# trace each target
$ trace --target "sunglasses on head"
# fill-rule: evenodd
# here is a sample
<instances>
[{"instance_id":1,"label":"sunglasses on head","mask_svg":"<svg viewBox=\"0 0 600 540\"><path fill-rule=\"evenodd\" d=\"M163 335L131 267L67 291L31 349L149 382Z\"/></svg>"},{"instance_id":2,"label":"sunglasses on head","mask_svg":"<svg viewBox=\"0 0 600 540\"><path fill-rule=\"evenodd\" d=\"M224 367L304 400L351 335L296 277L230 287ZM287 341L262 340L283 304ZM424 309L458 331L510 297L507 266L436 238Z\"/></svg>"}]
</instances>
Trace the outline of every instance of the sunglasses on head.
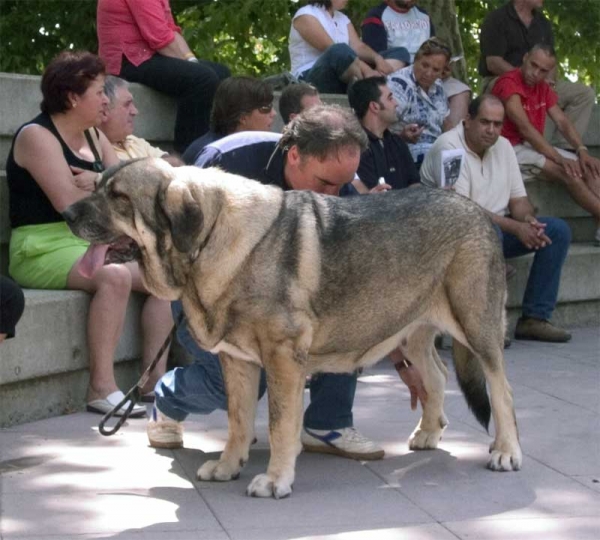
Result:
<instances>
[{"instance_id":1,"label":"sunglasses on head","mask_svg":"<svg viewBox=\"0 0 600 540\"><path fill-rule=\"evenodd\" d=\"M271 104L258 107L257 109L260 113L265 114L266 114L270 113L273 108L273 103L271 103Z\"/></svg>"},{"instance_id":2,"label":"sunglasses on head","mask_svg":"<svg viewBox=\"0 0 600 540\"><path fill-rule=\"evenodd\" d=\"M436 38L430 38L424 42L422 46L425 45L429 48L432 49L440 49L447 52L447 53L451 55L452 53L450 47L449 47L442 42Z\"/></svg>"}]
</instances>

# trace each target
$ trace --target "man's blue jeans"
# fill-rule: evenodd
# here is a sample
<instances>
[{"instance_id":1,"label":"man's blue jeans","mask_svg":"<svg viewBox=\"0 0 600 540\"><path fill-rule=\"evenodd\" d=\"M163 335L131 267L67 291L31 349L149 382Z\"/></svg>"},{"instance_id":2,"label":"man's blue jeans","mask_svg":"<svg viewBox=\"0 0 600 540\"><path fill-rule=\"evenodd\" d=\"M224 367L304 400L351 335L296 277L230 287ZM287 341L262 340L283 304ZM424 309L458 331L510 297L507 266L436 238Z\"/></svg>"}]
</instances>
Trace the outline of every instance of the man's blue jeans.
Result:
<instances>
[{"instance_id":1,"label":"man's blue jeans","mask_svg":"<svg viewBox=\"0 0 600 540\"><path fill-rule=\"evenodd\" d=\"M180 342L193 357L194 361L191 365L180 367L166 373L155 385L156 405L160 412L175 420L182 421L191 413L208 414L217 409L227 410L227 398L221 365L217 355L200 349L187 327L187 322L184 317L177 331L177 336ZM329 430L353 426L352 408L356 389L357 374L317 374L312 377L310 387L311 402L304 415L304 424L307 428ZM262 397L266 389L266 379L264 369L261 373L258 399ZM177 321L182 309L180 302L172 302L173 319Z\"/></svg>"},{"instance_id":2,"label":"man's blue jeans","mask_svg":"<svg viewBox=\"0 0 600 540\"><path fill-rule=\"evenodd\" d=\"M571 242L571 232L567 224L561 219L549 217L537 217L538 221L546 224L545 234L551 239L552 244L536 251L526 248L517 237L511 234L501 231L499 227L495 226L501 240L505 258L510 259L530 253L535 253L522 303L522 316L545 320L549 320L556 305L562 268Z\"/></svg>"}]
</instances>

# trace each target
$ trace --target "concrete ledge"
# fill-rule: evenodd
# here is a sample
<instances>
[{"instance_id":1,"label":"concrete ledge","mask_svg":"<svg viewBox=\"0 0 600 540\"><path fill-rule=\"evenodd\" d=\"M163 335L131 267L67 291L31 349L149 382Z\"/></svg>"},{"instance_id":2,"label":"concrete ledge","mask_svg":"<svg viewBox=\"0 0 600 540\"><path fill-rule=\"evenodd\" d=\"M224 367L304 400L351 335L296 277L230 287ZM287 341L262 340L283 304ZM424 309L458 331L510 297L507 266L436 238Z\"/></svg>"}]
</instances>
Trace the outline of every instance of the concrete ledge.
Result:
<instances>
[{"instance_id":1,"label":"concrete ledge","mask_svg":"<svg viewBox=\"0 0 600 540\"><path fill-rule=\"evenodd\" d=\"M600 301L600 249L590 244L576 244L571 246L568 256L563 268L558 298L559 303L590 301ZM508 263L516 268L518 274L508 283L508 291L507 308L520 307L533 259L532 254L526 256L510 259Z\"/></svg>"},{"instance_id":2,"label":"concrete ledge","mask_svg":"<svg viewBox=\"0 0 600 540\"><path fill-rule=\"evenodd\" d=\"M89 372L86 368L59 373L53 376L36 378L9 384L3 384L0 388L0 428L84 410L86 401L86 396ZM135 384L139 375L138 361L128 360L115 365L115 374L119 387L125 391ZM102 418L98 414L98 421Z\"/></svg>"},{"instance_id":3,"label":"concrete ledge","mask_svg":"<svg viewBox=\"0 0 600 540\"><path fill-rule=\"evenodd\" d=\"M76 291L25 290L26 301L24 314L17 328L16 338L6 341L0 348L0 385L2 385L86 369L89 364L87 344L86 326L90 297L87 293ZM139 325L143 296L134 293L128 307L123 334L115 355L115 362L141 358L141 343Z\"/></svg>"}]
</instances>

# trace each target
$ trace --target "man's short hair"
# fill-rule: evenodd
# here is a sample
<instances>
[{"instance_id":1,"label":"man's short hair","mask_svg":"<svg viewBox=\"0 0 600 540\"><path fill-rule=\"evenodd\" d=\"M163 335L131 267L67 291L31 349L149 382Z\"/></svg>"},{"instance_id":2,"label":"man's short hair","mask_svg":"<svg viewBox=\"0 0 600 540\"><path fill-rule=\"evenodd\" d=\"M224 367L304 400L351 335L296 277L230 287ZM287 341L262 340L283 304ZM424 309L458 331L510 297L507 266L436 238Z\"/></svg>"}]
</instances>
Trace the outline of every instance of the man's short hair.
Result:
<instances>
[{"instance_id":1,"label":"man's short hair","mask_svg":"<svg viewBox=\"0 0 600 540\"><path fill-rule=\"evenodd\" d=\"M109 105L110 107L114 106L114 102L116 98L116 93L119 88L129 88L129 83L125 80L119 77L111 75L107 75L105 79L104 91L109 100Z\"/></svg>"},{"instance_id":2,"label":"man's short hair","mask_svg":"<svg viewBox=\"0 0 600 540\"><path fill-rule=\"evenodd\" d=\"M358 118L362 120L368 111L371 102L379 102L382 94L381 87L387 84L386 78L382 76L375 76L358 80L351 85L348 90L348 97L350 106Z\"/></svg>"},{"instance_id":3,"label":"man's short hair","mask_svg":"<svg viewBox=\"0 0 600 540\"><path fill-rule=\"evenodd\" d=\"M532 46L528 53L530 55L539 50L543 51L549 56L556 59L557 56L555 48L550 44L544 43L539 43Z\"/></svg>"},{"instance_id":4,"label":"man's short hair","mask_svg":"<svg viewBox=\"0 0 600 540\"><path fill-rule=\"evenodd\" d=\"M297 114L301 113L303 109L302 104L302 99L306 96L317 96L318 92L317 88L310 84L306 83L300 83L296 84L291 84L285 87L282 92L279 101L279 111L284 124L289 123L292 114Z\"/></svg>"},{"instance_id":5,"label":"man's short hair","mask_svg":"<svg viewBox=\"0 0 600 540\"><path fill-rule=\"evenodd\" d=\"M279 145L285 152L295 144L301 156L312 157L322 160L333 154L337 154L341 149L352 147L358 147L362 153L367 147L368 139L361 125L356 117L350 110L334 105L319 105L304 111L293 119L285 127Z\"/></svg>"},{"instance_id":6,"label":"man's short hair","mask_svg":"<svg viewBox=\"0 0 600 540\"><path fill-rule=\"evenodd\" d=\"M234 133L238 127L242 116L251 112L256 109L272 105L273 101L273 90L269 84L261 80L245 76L234 76L223 80L218 87L213 102L210 119L210 128L216 135L221 137Z\"/></svg>"},{"instance_id":7,"label":"man's short hair","mask_svg":"<svg viewBox=\"0 0 600 540\"><path fill-rule=\"evenodd\" d=\"M476 118L479 112L482 105L488 101L501 106L504 108L502 101L496 96L492 94L487 93L479 96L471 101L468 107L468 113L471 119Z\"/></svg>"}]
</instances>

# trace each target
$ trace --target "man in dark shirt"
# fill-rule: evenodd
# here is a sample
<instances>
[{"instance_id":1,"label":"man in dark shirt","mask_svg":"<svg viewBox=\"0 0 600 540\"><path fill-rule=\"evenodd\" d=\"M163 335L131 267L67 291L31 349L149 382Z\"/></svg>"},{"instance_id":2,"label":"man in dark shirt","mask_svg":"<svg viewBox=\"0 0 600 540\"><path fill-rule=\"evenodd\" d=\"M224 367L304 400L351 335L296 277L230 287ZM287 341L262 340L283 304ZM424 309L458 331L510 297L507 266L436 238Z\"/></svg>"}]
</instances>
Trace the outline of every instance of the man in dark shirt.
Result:
<instances>
[{"instance_id":1,"label":"man in dark shirt","mask_svg":"<svg viewBox=\"0 0 600 540\"><path fill-rule=\"evenodd\" d=\"M385 77L371 77L357 81L349 88L348 95L350 105L358 118L369 140L368 148L362 153L357 175L361 181L369 190L377 186L381 179L393 189L400 189L419 184L419 175L407 145L400 137L390 132L389 128L398 121L396 110L398 104L387 84Z\"/></svg>"},{"instance_id":2,"label":"man in dark shirt","mask_svg":"<svg viewBox=\"0 0 600 540\"><path fill-rule=\"evenodd\" d=\"M479 72L484 78L483 87L484 91L491 92L498 76L522 65L524 56L535 45L542 44L554 47L554 38L551 22L542 14L543 0L512 0L503 6L489 13L481 26ZM582 135L586 133L595 99L595 93L592 89L582 84L556 79L556 68L548 76L547 81L554 89L558 95L558 105L572 122L578 132ZM548 122L544 136L554 146L574 150L571 145L561 134L553 122Z\"/></svg>"},{"instance_id":3,"label":"man in dark shirt","mask_svg":"<svg viewBox=\"0 0 600 540\"><path fill-rule=\"evenodd\" d=\"M358 167L361 151L366 147L366 138L359 124L349 111L338 107L317 106L295 118L285 130L283 135L261 132L247 132L234 134L208 145L195 162L201 168L217 166L228 172L243 175L266 184L275 185L285 189L309 190L328 195L341 195L344 188L349 187ZM184 323L178 328L178 339L195 358L194 364L167 373L157 384L155 407L147 428L150 446L162 448L182 447L182 422L189 413L207 414L216 409L227 409L227 402L220 363L217 356L198 348ZM360 434L353 426L352 408L356 386L357 374L332 374L324 373L312 377L310 390L311 402L305 413L302 441L305 450L335 454L355 459L366 460L380 459L385 453L377 444ZM426 396L416 369L405 362L397 368L410 389L413 401ZM260 388L260 396L264 393L266 386L263 373ZM180 312L181 306L174 302L174 313Z\"/></svg>"}]
</instances>

